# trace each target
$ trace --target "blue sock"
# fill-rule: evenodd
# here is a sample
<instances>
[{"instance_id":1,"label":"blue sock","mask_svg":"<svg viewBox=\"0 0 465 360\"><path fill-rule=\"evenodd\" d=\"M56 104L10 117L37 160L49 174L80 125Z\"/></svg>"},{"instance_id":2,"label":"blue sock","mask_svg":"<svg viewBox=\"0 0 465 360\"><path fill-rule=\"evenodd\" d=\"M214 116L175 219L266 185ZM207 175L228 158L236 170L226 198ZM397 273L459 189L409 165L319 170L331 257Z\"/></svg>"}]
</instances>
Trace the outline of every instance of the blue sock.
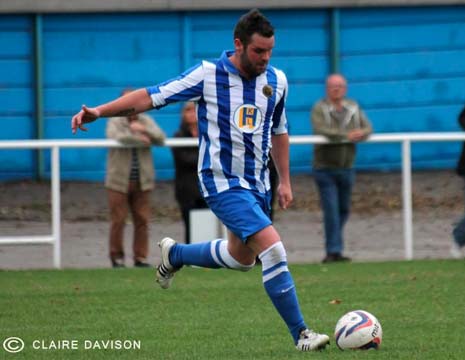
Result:
<instances>
[{"instance_id":1,"label":"blue sock","mask_svg":"<svg viewBox=\"0 0 465 360\"><path fill-rule=\"evenodd\" d=\"M273 304L287 325L295 343L297 343L301 331L307 328L302 316L298 302L294 282L287 266L287 262L285 250L281 241L259 255L262 265L262 271L264 287Z\"/></svg>"},{"instance_id":2,"label":"blue sock","mask_svg":"<svg viewBox=\"0 0 465 360\"><path fill-rule=\"evenodd\" d=\"M216 268L227 267L222 260L219 248L220 249L221 242L225 240L220 239L209 242L190 244L177 244L172 247L169 256L170 264L176 268L180 268L184 265L193 265L208 268Z\"/></svg>"}]
</instances>

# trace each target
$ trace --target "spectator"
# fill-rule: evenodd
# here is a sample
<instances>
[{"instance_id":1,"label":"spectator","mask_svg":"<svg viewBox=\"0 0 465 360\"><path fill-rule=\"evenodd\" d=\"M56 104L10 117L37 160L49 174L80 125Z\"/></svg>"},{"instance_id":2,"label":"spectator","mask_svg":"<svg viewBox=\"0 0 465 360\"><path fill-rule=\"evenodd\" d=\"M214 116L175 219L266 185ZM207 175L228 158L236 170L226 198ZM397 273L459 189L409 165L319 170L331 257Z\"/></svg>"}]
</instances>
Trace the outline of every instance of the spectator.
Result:
<instances>
[{"instance_id":1,"label":"spectator","mask_svg":"<svg viewBox=\"0 0 465 360\"><path fill-rule=\"evenodd\" d=\"M350 261L352 259L343 255L344 242L343 237L343 228L348 218L350 212L352 188L355 178L355 173L353 168L356 152L356 143L365 140L372 131L370 123L363 111L355 101L346 99L347 86L345 78L339 74L331 74L326 81L326 98L319 101L314 106L311 113L311 121L314 134L326 136L331 143L327 144L319 144L314 146L313 173L318 189L323 213L326 255L322 262Z\"/></svg>"},{"instance_id":2,"label":"spectator","mask_svg":"<svg viewBox=\"0 0 465 360\"><path fill-rule=\"evenodd\" d=\"M197 146L191 146L187 147L173 147L172 151L175 163L175 196L180 208L185 228L185 243L190 244L190 223L189 219L191 210L208 207L203 197L200 192L198 182L197 166L199 151ZM182 108L181 122L180 127L174 136L179 138L188 137L198 138L198 124L194 102L189 102Z\"/></svg>"},{"instance_id":3,"label":"spectator","mask_svg":"<svg viewBox=\"0 0 465 360\"><path fill-rule=\"evenodd\" d=\"M465 215L455 226L453 230L453 244L451 248L451 253L452 257L459 259L464 257L463 250L464 245L465 247ZM457 165L457 174L465 179L465 142L462 146L462 151L459 159ZM465 106L461 112L458 119L459 124L464 131L465 129Z\"/></svg>"},{"instance_id":4,"label":"spectator","mask_svg":"<svg viewBox=\"0 0 465 360\"><path fill-rule=\"evenodd\" d=\"M163 144L165 137L163 132L151 117L145 114L132 115L127 116L113 117L108 120L106 132L108 138L117 140L123 143L138 146L131 148L111 148L108 153L107 170L105 185L107 189L111 222L109 241L110 251L110 258L113 268L125 267L124 257L123 236L126 219L129 209L131 213L134 226L133 245L133 258L135 267L148 267L147 259L148 253L148 225L151 213L150 200L150 194L154 187L154 178L155 174L150 144ZM124 90L122 96L132 91Z\"/></svg>"},{"instance_id":5,"label":"spectator","mask_svg":"<svg viewBox=\"0 0 465 360\"><path fill-rule=\"evenodd\" d=\"M268 164L269 173L270 185L271 196L270 205L270 218L272 222L274 219L274 208L277 197L277 192L278 180L278 174L276 168L272 159L271 158Z\"/></svg>"},{"instance_id":6,"label":"spectator","mask_svg":"<svg viewBox=\"0 0 465 360\"><path fill-rule=\"evenodd\" d=\"M277 190L279 177L277 171L276 167L272 158L270 158L268 164L269 175L270 185L271 197L270 204L270 213L269 215L272 222L274 221L274 210L277 198ZM288 134L290 134L290 127L288 124ZM256 262L259 263L260 261L258 257L257 258Z\"/></svg>"}]
</instances>

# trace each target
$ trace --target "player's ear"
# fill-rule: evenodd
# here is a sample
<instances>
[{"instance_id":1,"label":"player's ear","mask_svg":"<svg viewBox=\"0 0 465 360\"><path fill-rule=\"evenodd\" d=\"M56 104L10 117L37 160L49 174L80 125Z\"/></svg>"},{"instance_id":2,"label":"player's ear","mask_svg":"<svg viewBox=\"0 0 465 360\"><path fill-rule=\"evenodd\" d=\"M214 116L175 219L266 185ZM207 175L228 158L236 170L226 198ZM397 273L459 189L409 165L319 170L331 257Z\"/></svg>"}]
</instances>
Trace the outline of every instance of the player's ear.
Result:
<instances>
[{"instance_id":1,"label":"player's ear","mask_svg":"<svg viewBox=\"0 0 465 360\"><path fill-rule=\"evenodd\" d=\"M234 40L234 44L235 50L236 52L241 53L244 51L244 46L242 42L239 38L235 38Z\"/></svg>"}]
</instances>

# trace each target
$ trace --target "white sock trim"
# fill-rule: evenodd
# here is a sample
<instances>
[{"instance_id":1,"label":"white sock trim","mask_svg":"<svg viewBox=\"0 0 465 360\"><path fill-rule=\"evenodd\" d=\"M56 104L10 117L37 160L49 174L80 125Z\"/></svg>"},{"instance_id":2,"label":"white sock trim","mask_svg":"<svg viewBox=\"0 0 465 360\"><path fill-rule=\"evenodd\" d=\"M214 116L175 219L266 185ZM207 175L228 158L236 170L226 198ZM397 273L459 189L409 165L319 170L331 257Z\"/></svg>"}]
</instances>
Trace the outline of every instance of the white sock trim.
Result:
<instances>
[{"instance_id":1,"label":"white sock trim","mask_svg":"<svg viewBox=\"0 0 465 360\"><path fill-rule=\"evenodd\" d=\"M280 241L272 245L260 253L258 256L260 259L261 260L263 256L264 256L273 249L280 244L282 245L282 242Z\"/></svg>"},{"instance_id":2,"label":"white sock trim","mask_svg":"<svg viewBox=\"0 0 465 360\"><path fill-rule=\"evenodd\" d=\"M217 240L213 240L210 245L210 253L212 257L216 264L217 264L220 266L224 267L224 265L219 259L216 253L216 244L221 241L223 240L221 239L215 239Z\"/></svg>"},{"instance_id":3,"label":"white sock trim","mask_svg":"<svg viewBox=\"0 0 465 360\"><path fill-rule=\"evenodd\" d=\"M245 265L241 263L234 259L227 249L228 241L223 239L220 239L212 241L210 250L212 256L214 260L218 265L223 267L226 265L227 268L243 271L248 271L254 267L255 262L249 265ZM220 242L219 247L219 255L217 252L217 243Z\"/></svg>"},{"instance_id":4,"label":"white sock trim","mask_svg":"<svg viewBox=\"0 0 465 360\"><path fill-rule=\"evenodd\" d=\"M259 257L262 262L263 282L266 282L271 279L279 275L280 273L289 271L287 264L287 258L285 249L281 241L274 244L260 254Z\"/></svg>"}]
</instances>

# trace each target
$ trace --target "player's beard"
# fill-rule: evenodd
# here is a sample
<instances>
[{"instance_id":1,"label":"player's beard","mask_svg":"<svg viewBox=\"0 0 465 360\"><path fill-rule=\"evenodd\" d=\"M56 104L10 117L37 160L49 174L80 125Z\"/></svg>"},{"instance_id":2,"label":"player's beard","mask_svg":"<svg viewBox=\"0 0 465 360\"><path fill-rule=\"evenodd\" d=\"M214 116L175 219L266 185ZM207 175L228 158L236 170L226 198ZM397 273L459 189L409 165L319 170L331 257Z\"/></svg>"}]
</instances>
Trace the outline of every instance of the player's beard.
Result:
<instances>
[{"instance_id":1,"label":"player's beard","mask_svg":"<svg viewBox=\"0 0 465 360\"><path fill-rule=\"evenodd\" d=\"M263 64L263 69L259 69L257 65L252 63L247 55L246 51L244 51L240 56L241 66L242 70L251 78L256 77L262 73L266 70L267 63L265 61Z\"/></svg>"}]
</instances>

